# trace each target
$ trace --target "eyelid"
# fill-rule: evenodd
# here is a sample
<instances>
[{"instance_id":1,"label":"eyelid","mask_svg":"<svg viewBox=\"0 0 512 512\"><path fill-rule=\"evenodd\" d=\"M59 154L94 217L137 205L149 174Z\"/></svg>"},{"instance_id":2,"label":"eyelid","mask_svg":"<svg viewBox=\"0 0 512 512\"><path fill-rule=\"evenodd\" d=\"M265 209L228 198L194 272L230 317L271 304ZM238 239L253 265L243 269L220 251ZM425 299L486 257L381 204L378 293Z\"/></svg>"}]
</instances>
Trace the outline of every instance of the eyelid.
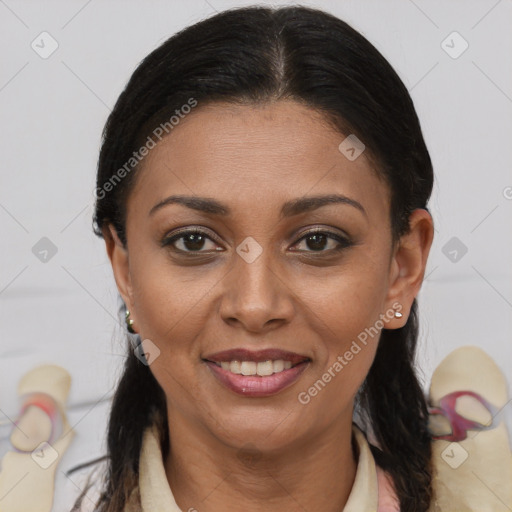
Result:
<instances>
[{"instance_id":1,"label":"eyelid","mask_svg":"<svg viewBox=\"0 0 512 512\"><path fill-rule=\"evenodd\" d=\"M317 226L307 230L298 235L300 237L299 240L302 240L306 236L318 233L325 234L330 236L337 237L344 239L347 241L351 241L351 237L346 233L342 231L331 231L336 228L334 228Z\"/></svg>"},{"instance_id":2,"label":"eyelid","mask_svg":"<svg viewBox=\"0 0 512 512\"><path fill-rule=\"evenodd\" d=\"M170 231L166 230L165 235L161 239L162 243L174 238L178 238L180 235L183 236L188 234L197 232L199 234L206 235L214 241L218 243L220 242L215 233L208 228L204 226L196 226L192 225L182 228L180 228L175 231Z\"/></svg>"}]
</instances>

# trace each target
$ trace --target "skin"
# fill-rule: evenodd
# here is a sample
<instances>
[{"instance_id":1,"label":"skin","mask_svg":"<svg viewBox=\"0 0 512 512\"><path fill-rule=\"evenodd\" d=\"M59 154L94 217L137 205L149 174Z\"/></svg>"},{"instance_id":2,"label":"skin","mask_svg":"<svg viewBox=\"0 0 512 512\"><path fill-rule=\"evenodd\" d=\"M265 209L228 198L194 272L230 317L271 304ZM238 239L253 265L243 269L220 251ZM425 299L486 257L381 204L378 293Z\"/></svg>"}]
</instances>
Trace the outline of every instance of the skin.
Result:
<instances>
[{"instance_id":1,"label":"skin","mask_svg":"<svg viewBox=\"0 0 512 512\"><path fill-rule=\"evenodd\" d=\"M288 99L262 106L200 105L148 154L127 203L127 247L123 247L111 225L103 231L117 286L142 339L150 339L161 352L149 367L166 393L172 455L165 460L166 475L177 503L182 510L219 511L343 510L354 481L357 461L350 442L354 398L373 361L379 337L375 336L306 406L298 401L298 393L306 391L349 349L354 339L399 302L403 318L385 318L386 329L403 327L422 282L433 235L433 222L427 210L415 209L410 218L411 231L394 246L391 241L389 189L372 168L365 154L350 162L337 148L345 137L326 123L320 114ZM253 398L236 395L218 382L201 358L237 346L251 349L280 348L311 357L308 368L292 386L272 397ZM302 196L340 193L362 204L366 213L348 204L332 204L281 220L279 214L282 203ZM195 211L179 204L168 205L151 216L147 214L156 203L173 194L214 198L233 210L227 217ZM204 243L185 237L164 248L159 243L166 236L186 227L200 227L207 234ZM341 245L333 238L319 242L303 235L314 227L350 238L354 244L337 252L331 250ZM237 254L236 247L249 235L262 247L262 254L250 264ZM248 446L257 455L249 461L243 457ZM206 255L193 257L192 250ZM178 255L178 248L189 253Z\"/></svg>"}]
</instances>

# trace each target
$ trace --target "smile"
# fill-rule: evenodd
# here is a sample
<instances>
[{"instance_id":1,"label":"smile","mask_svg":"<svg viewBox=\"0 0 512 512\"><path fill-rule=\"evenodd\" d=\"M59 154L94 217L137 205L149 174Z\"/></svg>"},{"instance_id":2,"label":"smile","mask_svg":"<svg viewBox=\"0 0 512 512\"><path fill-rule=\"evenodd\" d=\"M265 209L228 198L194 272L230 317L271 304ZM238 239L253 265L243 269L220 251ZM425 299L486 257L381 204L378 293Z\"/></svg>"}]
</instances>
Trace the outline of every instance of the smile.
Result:
<instances>
[{"instance_id":1,"label":"smile","mask_svg":"<svg viewBox=\"0 0 512 512\"><path fill-rule=\"evenodd\" d=\"M310 360L302 361L292 366L291 361L279 360L270 360L262 362L246 361L229 361L218 363L206 360L204 360L218 382L228 389L240 395L248 397L264 397L274 395L289 387L297 381L309 364Z\"/></svg>"}]
</instances>

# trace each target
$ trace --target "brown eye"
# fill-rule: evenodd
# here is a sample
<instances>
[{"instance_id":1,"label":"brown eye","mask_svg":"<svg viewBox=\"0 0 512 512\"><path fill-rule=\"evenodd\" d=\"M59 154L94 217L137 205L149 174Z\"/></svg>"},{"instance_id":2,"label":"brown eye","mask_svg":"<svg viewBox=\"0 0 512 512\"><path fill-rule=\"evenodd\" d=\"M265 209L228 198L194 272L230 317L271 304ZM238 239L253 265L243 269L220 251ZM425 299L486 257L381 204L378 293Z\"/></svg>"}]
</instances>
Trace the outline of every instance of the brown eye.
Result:
<instances>
[{"instance_id":1,"label":"brown eye","mask_svg":"<svg viewBox=\"0 0 512 512\"><path fill-rule=\"evenodd\" d=\"M305 245L309 250L306 249L304 252L328 252L341 250L352 245L351 241L337 234L325 231L317 230L315 231L311 231L301 238L299 242L305 241ZM299 249L298 251L303 251Z\"/></svg>"},{"instance_id":2,"label":"brown eye","mask_svg":"<svg viewBox=\"0 0 512 512\"><path fill-rule=\"evenodd\" d=\"M208 252L214 250L218 250L215 245L209 248L207 246L207 241L213 242L213 240L203 231L195 229L193 230L183 231L170 237L165 238L162 242L162 246L172 246L173 249L179 252ZM202 250L206 245L206 251Z\"/></svg>"}]
</instances>

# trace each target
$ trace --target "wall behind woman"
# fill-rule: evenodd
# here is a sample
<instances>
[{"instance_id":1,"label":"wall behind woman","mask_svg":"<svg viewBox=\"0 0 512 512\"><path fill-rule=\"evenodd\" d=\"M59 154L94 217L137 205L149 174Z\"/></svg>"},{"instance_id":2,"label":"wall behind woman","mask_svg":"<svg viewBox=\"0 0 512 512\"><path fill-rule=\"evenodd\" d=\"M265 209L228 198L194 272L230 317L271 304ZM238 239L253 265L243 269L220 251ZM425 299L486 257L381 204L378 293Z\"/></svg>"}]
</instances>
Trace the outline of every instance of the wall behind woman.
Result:
<instances>
[{"instance_id":1,"label":"wall behind woman","mask_svg":"<svg viewBox=\"0 0 512 512\"><path fill-rule=\"evenodd\" d=\"M78 435L61 463L61 471L102 453L109 397L124 357L124 340L117 316L117 292L103 243L91 233L95 170L102 128L109 111L138 62L165 39L182 28L225 8L253 4L248 1L201 0L136 2L46 1L0 2L0 39L1 43L0 96L2 154L0 198L0 420L17 415L16 385L21 376L39 363L61 364L73 377L69 402L75 406L68 415ZM319 1L303 3L332 12L362 32L394 66L412 94L434 166L436 182L430 206L437 229L420 297L421 340L418 355L426 386L435 367L448 352L461 345L474 344L486 349L512 382L512 203L511 145L512 125L512 35L507 24L512 14L511 2L491 1ZM56 511L70 504L68 494L76 491L74 483L58 471ZM284 5L292 2L259 2L266 5ZM5 427L0 427L0 438L10 433Z\"/></svg>"}]
</instances>

